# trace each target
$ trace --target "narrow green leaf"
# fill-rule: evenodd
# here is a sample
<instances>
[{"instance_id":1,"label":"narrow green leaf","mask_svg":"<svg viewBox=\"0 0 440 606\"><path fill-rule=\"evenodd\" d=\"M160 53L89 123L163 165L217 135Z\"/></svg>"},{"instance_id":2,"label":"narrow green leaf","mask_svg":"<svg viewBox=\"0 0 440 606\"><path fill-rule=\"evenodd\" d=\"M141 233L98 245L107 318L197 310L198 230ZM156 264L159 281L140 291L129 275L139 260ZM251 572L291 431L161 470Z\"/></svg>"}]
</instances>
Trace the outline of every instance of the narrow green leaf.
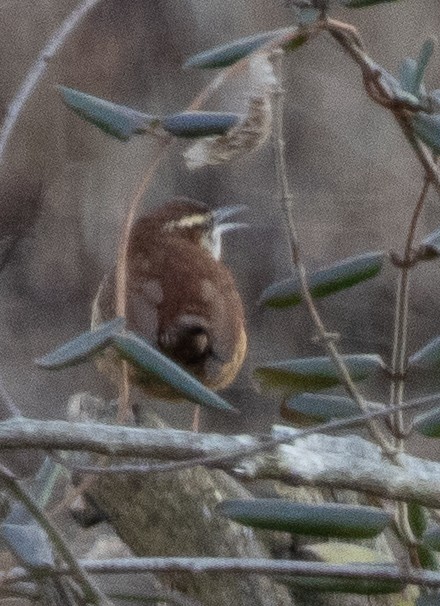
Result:
<instances>
[{"instance_id":1,"label":"narrow green leaf","mask_svg":"<svg viewBox=\"0 0 440 606\"><path fill-rule=\"evenodd\" d=\"M440 364L440 337L436 337L436 338L432 340L425 346L414 354L409 358L409 364L412 366L416 366L419 368L428 369L437 368Z\"/></svg>"},{"instance_id":2,"label":"narrow green leaf","mask_svg":"<svg viewBox=\"0 0 440 606\"><path fill-rule=\"evenodd\" d=\"M345 259L337 264L310 274L308 282L313 298L324 297L353 286L376 275L381 271L385 255L383 251L366 253ZM271 285L261 294L260 303L270 307L280 308L295 305L301 302L302 296L300 281L297 276Z\"/></svg>"},{"instance_id":3,"label":"narrow green leaf","mask_svg":"<svg viewBox=\"0 0 440 606\"><path fill-rule=\"evenodd\" d=\"M387 3L396 2L400 0L340 0L340 3L344 6L348 8L362 8L367 7L378 4L383 4Z\"/></svg>"},{"instance_id":4,"label":"narrow green leaf","mask_svg":"<svg viewBox=\"0 0 440 606\"><path fill-rule=\"evenodd\" d=\"M420 539L425 532L427 527L428 519L425 508L415 502L409 502L407 506L408 512L408 520L412 531L416 538Z\"/></svg>"},{"instance_id":5,"label":"narrow green leaf","mask_svg":"<svg viewBox=\"0 0 440 606\"><path fill-rule=\"evenodd\" d=\"M20 524L5 523L0 526L0 537L7 545L17 559L26 568L34 570L49 569L53 567L55 562L50 542L45 532L36 523Z\"/></svg>"},{"instance_id":6,"label":"narrow green leaf","mask_svg":"<svg viewBox=\"0 0 440 606\"><path fill-rule=\"evenodd\" d=\"M408 502L408 521L412 531L414 535L417 539L421 539L426 530L428 522L428 518L426 514L426 509L413 501Z\"/></svg>"},{"instance_id":7,"label":"narrow green leaf","mask_svg":"<svg viewBox=\"0 0 440 606\"><path fill-rule=\"evenodd\" d=\"M307 391L315 391L332 387L341 383L338 373L331 359L327 357L306 358L280 361L258 367L254 371L257 379L263 388L277 388L289 393ZM360 354L358 355L346 355L342 357L353 380L357 381L365 379L380 369L384 368L383 360L379 355L371 354Z\"/></svg>"},{"instance_id":8,"label":"narrow green leaf","mask_svg":"<svg viewBox=\"0 0 440 606\"><path fill-rule=\"evenodd\" d=\"M421 241L418 252L418 258L421 258L423 260L429 260L440 256L440 228L427 236Z\"/></svg>"},{"instance_id":9,"label":"narrow green leaf","mask_svg":"<svg viewBox=\"0 0 440 606\"><path fill-rule=\"evenodd\" d=\"M418 137L436 154L440 154L440 113L429 114L424 112L416 112L411 119L414 130Z\"/></svg>"},{"instance_id":10,"label":"narrow green leaf","mask_svg":"<svg viewBox=\"0 0 440 606\"><path fill-rule=\"evenodd\" d=\"M415 94L416 86L415 84L416 80L417 67L418 67L416 59L411 58L405 58L400 66L399 73L399 80L401 85L404 90L412 94Z\"/></svg>"},{"instance_id":11,"label":"narrow green leaf","mask_svg":"<svg viewBox=\"0 0 440 606\"><path fill-rule=\"evenodd\" d=\"M413 92L416 96L420 95L424 77L426 69L434 51L435 47L436 40L433 38L429 38L423 43L417 62L417 67L416 76L414 84L414 90L409 92Z\"/></svg>"},{"instance_id":12,"label":"narrow green leaf","mask_svg":"<svg viewBox=\"0 0 440 606\"><path fill-rule=\"evenodd\" d=\"M436 90L431 91L428 96L429 101L432 108L432 111L436 112L440 111L440 90L436 88Z\"/></svg>"},{"instance_id":13,"label":"narrow green leaf","mask_svg":"<svg viewBox=\"0 0 440 606\"><path fill-rule=\"evenodd\" d=\"M326 592L349 593L363 595L374 595L394 593L400 593L405 588L405 584L398 581L393 581L374 579L375 580L357 579L343 579L335 577L317 578L303 576L299 577L279 576L275 576L279 581L301 590L307 590L315 592ZM372 564L372 575L374 575L374 568Z\"/></svg>"},{"instance_id":14,"label":"narrow green leaf","mask_svg":"<svg viewBox=\"0 0 440 606\"><path fill-rule=\"evenodd\" d=\"M127 332L115 336L112 341L114 346L122 357L139 368L145 376L145 383L152 376L159 379L176 390L181 395L191 401L201 405L233 412L237 412L230 404L209 389L175 363L153 347L144 339L131 332Z\"/></svg>"},{"instance_id":15,"label":"narrow green leaf","mask_svg":"<svg viewBox=\"0 0 440 606\"><path fill-rule=\"evenodd\" d=\"M436 525L431 527L424 533L423 538L423 544L427 546L436 551L440 551L440 525Z\"/></svg>"},{"instance_id":16,"label":"narrow green leaf","mask_svg":"<svg viewBox=\"0 0 440 606\"><path fill-rule=\"evenodd\" d=\"M358 407L353 400L347 397L324 395L320 395L308 393L302 393L287 400L284 404L281 410L281 414L284 419L301 425L327 421L336 418L345 418L358 415L360 412Z\"/></svg>"},{"instance_id":17,"label":"narrow green leaf","mask_svg":"<svg viewBox=\"0 0 440 606\"><path fill-rule=\"evenodd\" d=\"M234 126L238 124L243 116L233 113L192 111L167 116L161 120L162 127L171 134L177 137L195 138L216 135L223 135Z\"/></svg>"},{"instance_id":18,"label":"narrow green leaf","mask_svg":"<svg viewBox=\"0 0 440 606\"><path fill-rule=\"evenodd\" d=\"M421 567L426 570L438 570L439 567L436 556L433 550L426 546L422 544L417 546L417 554Z\"/></svg>"},{"instance_id":19,"label":"narrow green leaf","mask_svg":"<svg viewBox=\"0 0 440 606\"><path fill-rule=\"evenodd\" d=\"M125 322L123 318L116 318L114 320L100 324L96 330L85 332L72 340L64 344L52 352L36 360L36 364L47 369L59 369L77 364L86 360L105 348L111 343L112 338L122 330Z\"/></svg>"},{"instance_id":20,"label":"narrow green leaf","mask_svg":"<svg viewBox=\"0 0 440 606\"><path fill-rule=\"evenodd\" d=\"M440 438L440 410L437 408L436 410L432 410L425 413L416 416L413 422L413 426L416 431L421 434L427 437L436 438Z\"/></svg>"},{"instance_id":21,"label":"narrow green leaf","mask_svg":"<svg viewBox=\"0 0 440 606\"><path fill-rule=\"evenodd\" d=\"M158 119L154 116L150 115L135 110L129 107L118 105L103 99L89 95L80 91L62 86L57 87L61 94L63 99L67 106L84 119L96 126L106 133L124 141L128 140L132 135L145 133L149 127Z\"/></svg>"},{"instance_id":22,"label":"narrow green leaf","mask_svg":"<svg viewBox=\"0 0 440 606\"><path fill-rule=\"evenodd\" d=\"M423 86L423 80L426 69L431 58L435 47L435 40L432 37L424 42L423 44L417 60L408 58L403 61L400 70L400 83L403 89L408 92L417 97L423 96L426 92Z\"/></svg>"},{"instance_id":23,"label":"narrow green leaf","mask_svg":"<svg viewBox=\"0 0 440 606\"><path fill-rule=\"evenodd\" d=\"M236 522L252 527L312 536L347 538L372 538L381 533L392 520L392 515L379 508L330 503L320 504L304 504L276 498L267 499L231 500L221 502L216 509L220 514Z\"/></svg>"},{"instance_id":24,"label":"narrow green leaf","mask_svg":"<svg viewBox=\"0 0 440 606\"><path fill-rule=\"evenodd\" d=\"M289 46L293 41L299 28L285 28L256 34L227 43L197 54L188 59L184 64L184 68L223 68L233 64L256 51L272 41L274 46L278 43L284 49L292 50Z\"/></svg>"}]
</instances>

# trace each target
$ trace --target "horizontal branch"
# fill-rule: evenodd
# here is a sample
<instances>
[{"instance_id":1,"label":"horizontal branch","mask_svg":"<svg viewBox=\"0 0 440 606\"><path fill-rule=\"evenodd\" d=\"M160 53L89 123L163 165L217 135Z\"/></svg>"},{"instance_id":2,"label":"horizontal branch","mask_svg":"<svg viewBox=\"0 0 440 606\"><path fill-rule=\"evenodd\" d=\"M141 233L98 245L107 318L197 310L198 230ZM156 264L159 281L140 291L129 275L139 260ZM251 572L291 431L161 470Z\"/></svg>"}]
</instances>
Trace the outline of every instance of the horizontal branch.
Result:
<instances>
[{"instance_id":1,"label":"horizontal branch","mask_svg":"<svg viewBox=\"0 0 440 606\"><path fill-rule=\"evenodd\" d=\"M420 585L431 588L440 588L440 572L417 569L409 569L401 570L396 566L388 564L359 564L339 565L316 562L285 560L277 560L261 558L219 558L207 557L203 558L191 557L141 557L137 558L118 558L107 560L80 560L80 564L90 574L107 574L157 572L185 572L198 575L208 573L240 573L274 575L292 575L300 577L309 577L324 578L333 577L351 579L371 579L378 580L399 581L405 584ZM17 568L6 574L0 575L1 584L10 584L30 578L28 572L21 568ZM68 574L68 569L64 567L50 572L57 574Z\"/></svg>"},{"instance_id":2,"label":"horizontal branch","mask_svg":"<svg viewBox=\"0 0 440 606\"><path fill-rule=\"evenodd\" d=\"M111 456L130 456L180 460L195 457L229 453L234 450L244 455L247 449L259 445L261 441L251 436L226 436L219 434L207 434L171 429L159 429L137 428L99 423L75 423L59 420L47 421L18 417L0 423L0 450L31 448L50 450L88 451Z\"/></svg>"},{"instance_id":3,"label":"horizontal branch","mask_svg":"<svg viewBox=\"0 0 440 606\"><path fill-rule=\"evenodd\" d=\"M386 417L397 410L408 410L436 405L440 397L439 392L427 396L412 400L397 407L389 407L344 419L337 419L301 430L290 431L285 436L262 440L249 435L229 436L218 434L207 434L171 429L153 429L111 425L93 422L45 421L21 417L17 417L0 422L0 450L31 448L47 450L61 450L86 451L113 456L132 456L182 460L190 458L221 456L225 462L249 455L269 450L283 442L290 442L312 434L331 432L364 424L367 419Z\"/></svg>"},{"instance_id":4,"label":"horizontal branch","mask_svg":"<svg viewBox=\"0 0 440 606\"><path fill-rule=\"evenodd\" d=\"M440 486L438 482L440 464L404 454L399 455L399 466L384 457L379 447L375 444L355 435L340 437L318 434L299 439L292 444L280 444L275 452L241 462L235 471L244 479L265 478L277 479L293 485L342 488L370 493L386 499L409 501L415 501L428 507L440 508ZM288 428L280 428L287 442Z\"/></svg>"},{"instance_id":5,"label":"horizontal branch","mask_svg":"<svg viewBox=\"0 0 440 606\"><path fill-rule=\"evenodd\" d=\"M0 444L2 449L27 448L93 451L112 456L131 456L179 461L187 464L204 463L214 467L232 468L236 459L234 472L242 478L275 478L296 485L330 486L368 492L388 499L416 501L428 507L440 508L440 488L438 484L440 464L402 454L397 465L384 457L376 445L357 436L337 437L314 433L319 430L337 429L355 422L351 419L338 421L300 431L284 427L275 428L272 442L248 435L225 436L218 434L201 434L172 429L144 429L93 423L71 423L63 421L42 421L20 418L16 418L0 423ZM146 467L140 472L159 471L153 462L153 469ZM427 403L429 398L422 398L415 403Z\"/></svg>"}]
</instances>

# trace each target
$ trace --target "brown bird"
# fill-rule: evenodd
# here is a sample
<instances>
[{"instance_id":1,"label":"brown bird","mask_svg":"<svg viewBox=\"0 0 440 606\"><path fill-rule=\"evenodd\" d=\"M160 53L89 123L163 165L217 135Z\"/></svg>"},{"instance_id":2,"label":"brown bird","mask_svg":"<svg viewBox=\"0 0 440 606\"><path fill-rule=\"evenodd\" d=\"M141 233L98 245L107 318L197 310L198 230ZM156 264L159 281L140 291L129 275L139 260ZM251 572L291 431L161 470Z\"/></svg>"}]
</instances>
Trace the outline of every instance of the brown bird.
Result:
<instances>
[{"instance_id":1,"label":"brown bird","mask_svg":"<svg viewBox=\"0 0 440 606\"><path fill-rule=\"evenodd\" d=\"M212 211L203 203L179 196L138 220L132 228L128 249L127 276L126 327L143 337L212 390L222 389L231 384L243 364L247 347L243 306L232 275L221 259L221 239L224 232L243 224L221 223L240 207L226 207ZM115 270L101 284L93 304L92 327L115 316ZM180 399L171 387L149 377L139 376L132 371L130 375L132 380L143 388L149 395L166 399ZM101 369L108 372L110 364L102 358L99 364Z\"/></svg>"}]
</instances>

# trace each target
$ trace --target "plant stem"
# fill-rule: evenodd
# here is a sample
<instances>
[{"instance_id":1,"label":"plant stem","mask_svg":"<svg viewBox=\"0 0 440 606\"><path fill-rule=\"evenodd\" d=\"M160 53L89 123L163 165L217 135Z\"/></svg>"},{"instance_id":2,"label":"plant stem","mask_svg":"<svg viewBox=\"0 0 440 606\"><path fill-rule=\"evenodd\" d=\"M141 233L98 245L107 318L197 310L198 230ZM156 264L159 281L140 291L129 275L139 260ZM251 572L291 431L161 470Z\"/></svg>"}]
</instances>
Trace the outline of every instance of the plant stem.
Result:
<instances>
[{"instance_id":1,"label":"plant stem","mask_svg":"<svg viewBox=\"0 0 440 606\"><path fill-rule=\"evenodd\" d=\"M402 404L405 386L405 374L407 362L407 345L410 274L413 247L418 221L422 212L431 181L429 175L425 174L423 186L412 215L407 235L396 295L396 302L392 358L391 369L393 377L391 382L390 399L391 406L398 406ZM404 426L402 412L397 412L394 417L396 436L396 444L401 452L403 449Z\"/></svg>"},{"instance_id":2,"label":"plant stem","mask_svg":"<svg viewBox=\"0 0 440 606\"><path fill-rule=\"evenodd\" d=\"M61 48L68 37L87 14L93 8L101 1L99 0L83 0L68 16L62 23L43 48L37 58L31 69L26 76L15 96L9 105L6 111L6 117L0 132L0 165L2 164L5 151L13 130L21 113L25 106L45 72L50 62L56 54Z\"/></svg>"},{"instance_id":3,"label":"plant stem","mask_svg":"<svg viewBox=\"0 0 440 606\"><path fill-rule=\"evenodd\" d=\"M279 86L278 90L274 92L274 147L278 186L278 190L287 224L292 266L296 268L300 282L302 294L312 321L317 331L319 338L333 362L341 379L342 383L350 397L354 400L363 413L368 413L368 406L351 378L348 370L334 342L335 336L329 333L326 329L313 300L308 283L305 267L302 261L293 212L293 199L288 182L283 127L283 114L284 92L282 88L282 65L283 51L277 51L274 56ZM366 424L371 434L386 455L393 455L395 451L375 422L369 419Z\"/></svg>"},{"instance_id":4,"label":"plant stem","mask_svg":"<svg viewBox=\"0 0 440 606\"><path fill-rule=\"evenodd\" d=\"M0 467L0 480L5 486L11 495L21 503L22 503L36 521L46 533L52 544L63 558L69 570L81 587L87 601L98 606L111 606L111 603L93 583L86 572L69 549L63 538L44 513L34 502L21 487L15 479L4 467Z\"/></svg>"}]
</instances>

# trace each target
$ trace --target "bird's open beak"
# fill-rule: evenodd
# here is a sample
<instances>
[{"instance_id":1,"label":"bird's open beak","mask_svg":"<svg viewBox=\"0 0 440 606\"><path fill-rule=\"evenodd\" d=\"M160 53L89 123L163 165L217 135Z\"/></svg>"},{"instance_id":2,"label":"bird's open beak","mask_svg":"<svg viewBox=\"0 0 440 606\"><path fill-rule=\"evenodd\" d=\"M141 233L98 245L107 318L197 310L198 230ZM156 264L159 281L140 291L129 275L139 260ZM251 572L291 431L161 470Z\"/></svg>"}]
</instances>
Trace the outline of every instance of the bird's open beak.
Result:
<instances>
[{"instance_id":1,"label":"bird's open beak","mask_svg":"<svg viewBox=\"0 0 440 606\"><path fill-rule=\"evenodd\" d=\"M224 220L228 218L233 216L238 213L247 210L248 207L245 205L236 205L230 206L222 207L213 211L214 224L217 231L221 233L228 231L249 227L248 223L236 222L231 222L223 223Z\"/></svg>"}]
</instances>

